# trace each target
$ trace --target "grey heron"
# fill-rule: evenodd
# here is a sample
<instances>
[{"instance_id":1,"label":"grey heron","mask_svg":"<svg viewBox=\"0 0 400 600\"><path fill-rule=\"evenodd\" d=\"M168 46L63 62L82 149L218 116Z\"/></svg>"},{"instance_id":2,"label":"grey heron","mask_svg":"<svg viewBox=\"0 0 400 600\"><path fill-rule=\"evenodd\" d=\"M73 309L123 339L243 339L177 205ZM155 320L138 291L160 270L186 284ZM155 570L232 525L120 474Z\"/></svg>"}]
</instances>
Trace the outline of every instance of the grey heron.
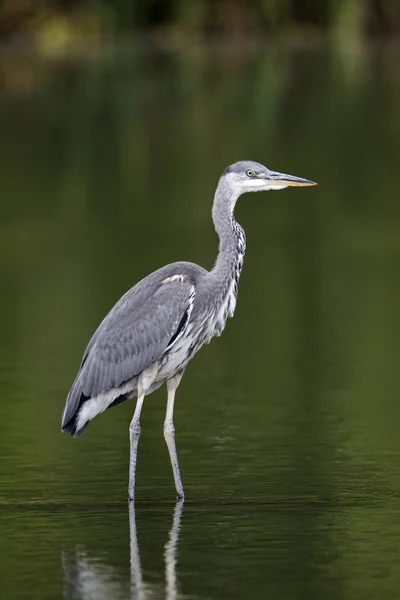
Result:
<instances>
[{"instance_id":1,"label":"grey heron","mask_svg":"<svg viewBox=\"0 0 400 600\"><path fill-rule=\"evenodd\" d=\"M129 499L134 497L137 450L140 433L140 416L145 396L167 383L167 405L164 426L164 435L168 448L178 498L184 497L175 443L173 415L175 393L188 363L201 346L222 333L228 317L233 317L246 245L245 233L234 217L234 207L240 195L247 192L277 190L290 186L314 186L316 182L270 170L261 164L253 161L240 161L227 167L220 178L215 194L212 210L212 218L219 240L219 251L214 267L209 271L191 262L178 262L167 265L150 274L125 293L102 321L92 337L84 353L79 370L67 398L62 418L62 431L79 437L95 416L129 398L138 397L130 428Z\"/></svg>"}]
</instances>

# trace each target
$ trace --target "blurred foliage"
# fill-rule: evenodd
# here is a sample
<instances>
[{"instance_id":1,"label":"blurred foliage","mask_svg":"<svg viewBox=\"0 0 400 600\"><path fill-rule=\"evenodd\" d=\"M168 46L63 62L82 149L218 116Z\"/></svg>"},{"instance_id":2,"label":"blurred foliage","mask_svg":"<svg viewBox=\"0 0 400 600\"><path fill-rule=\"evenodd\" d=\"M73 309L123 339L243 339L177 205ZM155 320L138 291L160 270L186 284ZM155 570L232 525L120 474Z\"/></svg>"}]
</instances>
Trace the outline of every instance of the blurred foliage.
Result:
<instances>
[{"instance_id":1,"label":"blurred foliage","mask_svg":"<svg viewBox=\"0 0 400 600\"><path fill-rule=\"evenodd\" d=\"M83 43L103 42L109 37L123 32L132 35L136 32L149 31L173 41L194 36L208 38L215 34L222 34L235 39L264 36L277 31L298 29L306 32L324 30L346 35L389 34L400 30L400 3L396 0L273 0L46 0L3 0L0 7L0 37L7 40L32 41L46 52L54 52Z\"/></svg>"}]
</instances>

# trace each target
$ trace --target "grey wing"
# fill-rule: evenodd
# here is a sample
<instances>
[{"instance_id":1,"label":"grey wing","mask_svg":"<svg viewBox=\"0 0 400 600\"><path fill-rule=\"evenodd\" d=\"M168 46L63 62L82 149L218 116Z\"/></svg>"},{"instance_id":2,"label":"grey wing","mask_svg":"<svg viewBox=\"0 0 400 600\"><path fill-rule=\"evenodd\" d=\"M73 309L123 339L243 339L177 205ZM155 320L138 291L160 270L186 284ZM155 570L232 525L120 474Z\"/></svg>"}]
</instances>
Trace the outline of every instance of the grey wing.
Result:
<instances>
[{"instance_id":1,"label":"grey wing","mask_svg":"<svg viewBox=\"0 0 400 600\"><path fill-rule=\"evenodd\" d=\"M93 397L113 387L117 387L126 381L138 375L160 358L175 339L180 329L187 326L195 295L195 285L193 279L186 276L176 275L152 284L151 293L141 294L140 286L146 286L145 279L125 294L105 318L93 336L84 354L81 366L67 399L62 419L62 427L65 428L80 407L82 395L87 398Z\"/></svg>"}]
</instances>

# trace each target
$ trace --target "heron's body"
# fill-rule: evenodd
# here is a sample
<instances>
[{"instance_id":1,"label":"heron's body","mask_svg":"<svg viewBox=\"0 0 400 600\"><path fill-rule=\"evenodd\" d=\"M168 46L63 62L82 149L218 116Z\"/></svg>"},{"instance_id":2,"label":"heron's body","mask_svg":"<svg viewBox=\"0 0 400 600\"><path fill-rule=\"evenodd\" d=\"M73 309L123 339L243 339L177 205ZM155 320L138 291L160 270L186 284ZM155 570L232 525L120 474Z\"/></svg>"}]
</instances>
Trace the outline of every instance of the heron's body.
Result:
<instances>
[{"instance_id":1,"label":"heron's body","mask_svg":"<svg viewBox=\"0 0 400 600\"><path fill-rule=\"evenodd\" d=\"M137 407L131 425L131 462L129 496L133 498L140 413L144 397L166 382L168 389L168 404L164 432L170 453L178 495L183 496L175 445L172 418L175 391L185 368L195 353L213 337L222 333L228 317L234 314L239 281L246 247L244 231L234 218L233 211L238 196L245 191L286 187L288 185L313 185L313 182L272 172L258 163L244 161L228 167L221 178L214 198L213 221L220 240L219 254L214 268L210 271L190 262L177 262L165 266L140 281L121 298L96 330L84 354L80 368L67 399L62 420L62 430L78 437L96 415L128 398L138 397ZM269 188L262 184L267 180L270 184ZM240 182L247 181L247 187ZM243 172L249 180L244 179Z\"/></svg>"},{"instance_id":2,"label":"heron's body","mask_svg":"<svg viewBox=\"0 0 400 600\"><path fill-rule=\"evenodd\" d=\"M71 391L80 393L78 413L74 412L69 426L75 437L79 437L90 420L117 402L137 395L138 375L158 360L158 369L154 380L145 395L149 395L174 375L184 369L192 356L215 335L219 335L223 330L228 315L233 317L236 295L228 281L215 299L215 310L203 311L201 324L196 326L197 317L203 303L204 295L210 294L206 289L209 273L197 265L186 262L177 262L161 268L138 283L121 298L99 327L94 336L82 362L90 361L86 368L81 369ZM154 322L149 319L155 310L152 300L157 294L162 296L164 291L180 306L173 318L171 329L159 335L148 330L150 343L146 346L140 344L130 352L127 346L135 339L128 336L120 346L111 350L110 339L115 333L120 331L121 321L136 319L145 328L144 311L147 317L149 329L159 326L159 321ZM114 371L119 371L106 382L104 380L111 362ZM137 315L131 308L132 301L138 304ZM135 361L135 368L130 367Z\"/></svg>"}]
</instances>

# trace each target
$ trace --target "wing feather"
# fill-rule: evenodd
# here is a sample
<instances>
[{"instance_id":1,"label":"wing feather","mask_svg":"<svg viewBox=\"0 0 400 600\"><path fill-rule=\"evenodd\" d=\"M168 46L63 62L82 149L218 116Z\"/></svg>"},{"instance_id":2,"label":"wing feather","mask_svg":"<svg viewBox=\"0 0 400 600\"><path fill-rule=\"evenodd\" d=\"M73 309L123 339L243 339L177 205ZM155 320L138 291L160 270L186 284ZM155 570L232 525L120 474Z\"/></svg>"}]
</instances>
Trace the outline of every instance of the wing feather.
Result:
<instances>
[{"instance_id":1,"label":"wing feather","mask_svg":"<svg viewBox=\"0 0 400 600\"><path fill-rule=\"evenodd\" d=\"M126 381L138 375L162 356L178 328L185 314L193 303L195 291L195 281L189 276L161 278L161 273L157 281L149 282L149 277L143 280L123 296L101 323L91 339L82 359L81 366L67 399L61 425L66 428L80 407L82 394L87 398L93 397L114 387L118 387Z\"/></svg>"}]
</instances>

